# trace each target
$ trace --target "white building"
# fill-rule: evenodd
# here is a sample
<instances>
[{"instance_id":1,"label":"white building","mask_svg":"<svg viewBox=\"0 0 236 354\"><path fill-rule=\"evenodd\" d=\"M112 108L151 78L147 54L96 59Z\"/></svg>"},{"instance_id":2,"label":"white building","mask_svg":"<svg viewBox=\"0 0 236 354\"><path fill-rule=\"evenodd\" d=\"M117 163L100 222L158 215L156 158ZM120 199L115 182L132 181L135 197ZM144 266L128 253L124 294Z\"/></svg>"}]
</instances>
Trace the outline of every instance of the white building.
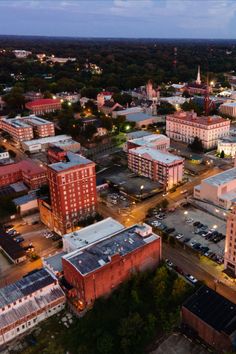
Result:
<instances>
[{"instance_id":1,"label":"white building","mask_svg":"<svg viewBox=\"0 0 236 354\"><path fill-rule=\"evenodd\" d=\"M126 152L130 149L138 147L148 147L156 149L163 151L167 151L169 149L170 143L170 138L166 137L165 135L159 134L150 134L140 138L128 140L124 145L122 149Z\"/></svg>"},{"instance_id":2,"label":"white building","mask_svg":"<svg viewBox=\"0 0 236 354\"><path fill-rule=\"evenodd\" d=\"M139 113L144 111L142 107L138 106L137 107L133 107L122 110L117 110L112 112L112 118L118 118L116 117L121 115L124 116L128 116L132 114ZM129 120L129 117L127 117L127 120Z\"/></svg>"},{"instance_id":3,"label":"white building","mask_svg":"<svg viewBox=\"0 0 236 354\"><path fill-rule=\"evenodd\" d=\"M6 286L0 289L0 346L10 341L16 337L23 334L37 325L42 321L61 311L65 305L65 296L56 279L45 269L41 269L34 272L14 283Z\"/></svg>"},{"instance_id":4,"label":"white building","mask_svg":"<svg viewBox=\"0 0 236 354\"><path fill-rule=\"evenodd\" d=\"M10 158L9 152L4 150L0 147L0 161L5 160Z\"/></svg>"},{"instance_id":5,"label":"white building","mask_svg":"<svg viewBox=\"0 0 236 354\"><path fill-rule=\"evenodd\" d=\"M236 117L236 102L231 102L227 103L223 103L220 107L220 112L227 115L234 117Z\"/></svg>"},{"instance_id":6,"label":"white building","mask_svg":"<svg viewBox=\"0 0 236 354\"><path fill-rule=\"evenodd\" d=\"M21 50L13 50L13 52L17 59L18 58L23 59L28 57L28 56L32 54L32 53L31 51Z\"/></svg>"},{"instance_id":7,"label":"white building","mask_svg":"<svg viewBox=\"0 0 236 354\"><path fill-rule=\"evenodd\" d=\"M205 179L201 181L201 184L194 187L194 198L217 206L225 209L229 209L236 200L236 167L228 170L220 173L216 175Z\"/></svg>"},{"instance_id":8,"label":"white building","mask_svg":"<svg viewBox=\"0 0 236 354\"><path fill-rule=\"evenodd\" d=\"M172 139L177 141L181 141L187 143L192 143L195 137L198 137L202 142L204 148L207 149L215 148L219 139L225 137L229 135L230 127L230 120L223 118L219 116L198 116L195 112L191 111L189 112L179 111L171 115L167 115L166 120L166 135Z\"/></svg>"},{"instance_id":9,"label":"white building","mask_svg":"<svg viewBox=\"0 0 236 354\"><path fill-rule=\"evenodd\" d=\"M236 153L236 136L228 136L230 137L223 138L218 140L217 150L220 154L223 150L226 157L227 156L234 157Z\"/></svg>"},{"instance_id":10,"label":"white building","mask_svg":"<svg viewBox=\"0 0 236 354\"><path fill-rule=\"evenodd\" d=\"M29 151L30 153L34 153L42 151L45 151L51 144L56 145L59 143L61 143L72 140L71 136L65 135L56 135L58 136L53 136L37 139L35 139L27 141L23 141L21 144L24 151Z\"/></svg>"}]
</instances>

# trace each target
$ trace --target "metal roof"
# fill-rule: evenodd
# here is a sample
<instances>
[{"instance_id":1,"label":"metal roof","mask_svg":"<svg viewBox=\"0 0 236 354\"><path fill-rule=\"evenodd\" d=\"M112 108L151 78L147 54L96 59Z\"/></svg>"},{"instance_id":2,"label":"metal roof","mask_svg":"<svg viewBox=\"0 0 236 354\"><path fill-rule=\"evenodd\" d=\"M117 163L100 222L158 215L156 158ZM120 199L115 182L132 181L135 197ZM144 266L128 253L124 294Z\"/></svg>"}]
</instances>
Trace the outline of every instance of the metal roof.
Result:
<instances>
[{"instance_id":1,"label":"metal roof","mask_svg":"<svg viewBox=\"0 0 236 354\"><path fill-rule=\"evenodd\" d=\"M92 161L86 158L81 155L76 154L68 151L67 154L68 161L66 162L60 162L54 163L48 166L52 169L59 172L65 170L81 165L83 165L93 163Z\"/></svg>"},{"instance_id":2,"label":"metal roof","mask_svg":"<svg viewBox=\"0 0 236 354\"><path fill-rule=\"evenodd\" d=\"M233 168L228 170L227 170L216 175L205 179L204 178L203 182L210 184L214 186L220 186L227 183L232 181L236 179L236 167Z\"/></svg>"}]
</instances>

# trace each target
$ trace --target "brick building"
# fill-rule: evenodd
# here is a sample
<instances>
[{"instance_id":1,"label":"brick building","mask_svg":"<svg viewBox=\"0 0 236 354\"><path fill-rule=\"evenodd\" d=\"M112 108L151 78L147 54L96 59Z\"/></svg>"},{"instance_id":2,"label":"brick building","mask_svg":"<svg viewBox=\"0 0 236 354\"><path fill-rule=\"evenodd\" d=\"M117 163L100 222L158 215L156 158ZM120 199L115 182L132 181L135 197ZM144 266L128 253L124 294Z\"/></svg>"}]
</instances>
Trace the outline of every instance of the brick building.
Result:
<instances>
[{"instance_id":1,"label":"brick building","mask_svg":"<svg viewBox=\"0 0 236 354\"><path fill-rule=\"evenodd\" d=\"M25 140L30 140L34 138L33 130L32 126L31 126L23 120L22 120L18 118L8 119L4 118L0 120L0 129L1 129L11 135L14 140L18 142L21 142Z\"/></svg>"},{"instance_id":2,"label":"brick building","mask_svg":"<svg viewBox=\"0 0 236 354\"><path fill-rule=\"evenodd\" d=\"M233 205L232 210L228 215L227 219L226 232L225 246L224 263L225 269L229 271L235 278L236 276L236 205Z\"/></svg>"},{"instance_id":3,"label":"brick building","mask_svg":"<svg viewBox=\"0 0 236 354\"><path fill-rule=\"evenodd\" d=\"M182 307L182 323L186 328L191 330L192 334L199 336L203 340L219 352L232 351L236 350L236 305L206 286L203 286L195 292L190 298L185 301Z\"/></svg>"},{"instance_id":4,"label":"brick building","mask_svg":"<svg viewBox=\"0 0 236 354\"><path fill-rule=\"evenodd\" d=\"M0 166L0 188L16 182L22 181L31 189L36 189L43 185L47 183L46 170L35 163L31 160L22 160L22 161L10 165Z\"/></svg>"},{"instance_id":5,"label":"brick building","mask_svg":"<svg viewBox=\"0 0 236 354\"><path fill-rule=\"evenodd\" d=\"M134 225L131 227L123 229L99 240L91 245L84 246L84 248L70 253L62 257L62 265L65 279L73 288L69 291L68 296L70 300L78 311L86 308L91 307L96 299L109 294L114 289L136 272L157 266L161 259L161 238L152 232L152 228L148 225L144 224L142 225Z\"/></svg>"},{"instance_id":6,"label":"brick building","mask_svg":"<svg viewBox=\"0 0 236 354\"><path fill-rule=\"evenodd\" d=\"M167 151L170 145L170 138L164 135L160 134L151 134L142 137L140 138L128 140L124 145L124 149L125 151L129 151L130 149L143 146L152 148L163 151Z\"/></svg>"},{"instance_id":7,"label":"brick building","mask_svg":"<svg viewBox=\"0 0 236 354\"><path fill-rule=\"evenodd\" d=\"M213 148L217 146L218 139L225 137L229 135L230 127L230 120L223 118L219 116L198 116L195 112L191 111L189 112L179 111L172 114L166 116L166 135L170 138L177 141L181 141L187 143L192 143L195 137L198 137L202 142L204 148L207 149Z\"/></svg>"},{"instance_id":8,"label":"brick building","mask_svg":"<svg viewBox=\"0 0 236 354\"><path fill-rule=\"evenodd\" d=\"M57 313L63 309L65 305L65 296L56 279L45 269L40 269L28 275L16 282L0 289L0 346L12 340L16 337L30 330L39 323Z\"/></svg>"},{"instance_id":9,"label":"brick building","mask_svg":"<svg viewBox=\"0 0 236 354\"><path fill-rule=\"evenodd\" d=\"M39 207L40 205L41 220L52 229L61 234L64 234L73 230L77 226L78 221L96 212L96 204L97 200L96 189L96 182L95 163L87 159L80 155L69 152L67 152L66 161L52 164L47 166L47 175L50 193L50 204L45 201L40 202Z\"/></svg>"},{"instance_id":10,"label":"brick building","mask_svg":"<svg viewBox=\"0 0 236 354\"><path fill-rule=\"evenodd\" d=\"M1 129L11 135L14 140L18 142L28 141L34 138L34 137L41 138L55 135L54 123L38 117L34 115L31 115L26 117L17 117L12 119L8 119L4 118L0 121L0 129Z\"/></svg>"},{"instance_id":11,"label":"brick building","mask_svg":"<svg viewBox=\"0 0 236 354\"><path fill-rule=\"evenodd\" d=\"M60 99L53 99L47 98L49 99L41 99L25 103L25 107L29 110L34 114L42 114L56 111L61 109L61 104L62 104Z\"/></svg>"},{"instance_id":12,"label":"brick building","mask_svg":"<svg viewBox=\"0 0 236 354\"><path fill-rule=\"evenodd\" d=\"M50 146L47 152L47 156L50 163L54 163L62 161L66 161L67 152L65 151L61 148L57 146Z\"/></svg>"},{"instance_id":13,"label":"brick building","mask_svg":"<svg viewBox=\"0 0 236 354\"><path fill-rule=\"evenodd\" d=\"M170 154L169 153L146 147L139 147L128 150L128 167L134 172L140 175L147 177L164 185L166 189L172 188L173 186L182 181L183 175L183 169L184 159L178 156Z\"/></svg>"}]
</instances>

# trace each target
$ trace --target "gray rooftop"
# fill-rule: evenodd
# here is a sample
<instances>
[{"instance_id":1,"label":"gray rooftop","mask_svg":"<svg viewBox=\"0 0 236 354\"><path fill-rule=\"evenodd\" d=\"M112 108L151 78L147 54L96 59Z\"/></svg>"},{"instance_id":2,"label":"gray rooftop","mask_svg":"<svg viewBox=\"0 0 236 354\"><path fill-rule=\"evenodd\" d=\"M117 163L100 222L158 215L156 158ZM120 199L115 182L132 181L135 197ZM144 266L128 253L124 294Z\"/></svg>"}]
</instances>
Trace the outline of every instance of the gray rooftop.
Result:
<instances>
[{"instance_id":1,"label":"gray rooftop","mask_svg":"<svg viewBox=\"0 0 236 354\"><path fill-rule=\"evenodd\" d=\"M127 140L142 138L142 137L150 135L150 132L143 130L137 130L139 131L135 131L128 133L126 133Z\"/></svg>"},{"instance_id":2,"label":"gray rooftop","mask_svg":"<svg viewBox=\"0 0 236 354\"><path fill-rule=\"evenodd\" d=\"M142 122L140 121L146 120L152 118L158 118L149 114L141 112L138 113L133 113L128 115L127 117L127 121L136 122Z\"/></svg>"},{"instance_id":3,"label":"gray rooftop","mask_svg":"<svg viewBox=\"0 0 236 354\"><path fill-rule=\"evenodd\" d=\"M63 237L64 248L72 250L78 249L88 245L102 239L103 238L113 234L125 228L124 226L114 219L110 217L88 226L78 231L73 232L65 235Z\"/></svg>"},{"instance_id":4,"label":"gray rooftop","mask_svg":"<svg viewBox=\"0 0 236 354\"><path fill-rule=\"evenodd\" d=\"M153 160L155 160L166 164L170 164L176 161L183 161L183 158L180 157L169 153L160 151L156 149L147 147L137 147L139 148L130 149L129 152L134 154L137 155L147 155Z\"/></svg>"},{"instance_id":5,"label":"gray rooftop","mask_svg":"<svg viewBox=\"0 0 236 354\"><path fill-rule=\"evenodd\" d=\"M62 267L62 257L67 254L66 252L62 251L62 252L54 254L54 255L44 259L45 266L49 268L49 269L55 273L60 272L58 273L62 272L63 268Z\"/></svg>"},{"instance_id":6,"label":"gray rooftop","mask_svg":"<svg viewBox=\"0 0 236 354\"><path fill-rule=\"evenodd\" d=\"M72 139L71 136L67 135L58 135L56 136L51 136L38 139L28 140L30 141L24 141L24 144L28 146L29 146L37 144L44 144L55 143L63 141L67 141Z\"/></svg>"},{"instance_id":7,"label":"gray rooftop","mask_svg":"<svg viewBox=\"0 0 236 354\"><path fill-rule=\"evenodd\" d=\"M36 193L31 193L26 195L13 199L14 204L18 206L22 205L28 202L35 200L37 200L37 198Z\"/></svg>"},{"instance_id":8,"label":"gray rooftop","mask_svg":"<svg viewBox=\"0 0 236 354\"><path fill-rule=\"evenodd\" d=\"M29 115L31 116L23 117L23 118L34 125L40 125L51 124L53 123L49 121L39 117L33 115Z\"/></svg>"},{"instance_id":9,"label":"gray rooftop","mask_svg":"<svg viewBox=\"0 0 236 354\"><path fill-rule=\"evenodd\" d=\"M233 168L228 170L220 173L214 176L204 179L203 182L205 182L214 186L220 186L232 181L236 179L236 167Z\"/></svg>"},{"instance_id":10,"label":"gray rooftop","mask_svg":"<svg viewBox=\"0 0 236 354\"><path fill-rule=\"evenodd\" d=\"M133 225L133 226L120 231L119 232L104 239L89 247L89 246L83 250L79 250L71 253L63 257L65 259L69 262L83 275L85 275L93 271L102 267L107 264L111 261L111 257L118 254L122 257L147 244L159 239L159 236L152 233L151 228L147 225ZM150 232L147 232L147 236L143 237L137 233L137 230L142 231L150 230Z\"/></svg>"},{"instance_id":11,"label":"gray rooftop","mask_svg":"<svg viewBox=\"0 0 236 354\"><path fill-rule=\"evenodd\" d=\"M226 137L223 137L218 140L220 142L227 143L232 143L230 144L235 143L236 143L236 136L230 136Z\"/></svg>"},{"instance_id":12,"label":"gray rooftop","mask_svg":"<svg viewBox=\"0 0 236 354\"><path fill-rule=\"evenodd\" d=\"M92 161L86 158L81 155L76 154L71 152L67 152L67 156L68 160L67 162L60 162L49 165L50 168L54 170L59 172L65 170L81 165L92 163L93 163Z\"/></svg>"},{"instance_id":13,"label":"gray rooftop","mask_svg":"<svg viewBox=\"0 0 236 354\"><path fill-rule=\"evenodd\" d=\"M49 274L47 270L43 269L40 269L24 277L18 281L0 289L0 308L12 303L50 284L54 283L54 278Z\"/></svg>"},{"instance_id":14,"label":"gray rooftop","mask_svg":"<svg viewBox=\"0 0 236 354\"><path fill-rule=\"evenodd\" d=\"M19 116L19 118L5 119L3 119L5 122L15 128L19 128L17 129L31 127L28 123L24 122Z\"/></svg>"}]
</instances>

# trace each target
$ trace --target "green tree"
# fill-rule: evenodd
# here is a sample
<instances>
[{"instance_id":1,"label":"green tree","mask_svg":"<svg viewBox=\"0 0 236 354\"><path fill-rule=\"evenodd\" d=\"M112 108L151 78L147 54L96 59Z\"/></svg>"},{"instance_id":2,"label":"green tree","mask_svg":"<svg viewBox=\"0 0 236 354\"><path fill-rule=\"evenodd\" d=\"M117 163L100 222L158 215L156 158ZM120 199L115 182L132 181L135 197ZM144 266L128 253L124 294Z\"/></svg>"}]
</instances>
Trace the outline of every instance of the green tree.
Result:
<instances>
[{"instance_id":1,"label":"green tree","mask_svg":"<svg viewBox=\"0 0 236 354\"><path fill-rule=\"evenodd\" d=\"M222 150L220 154L220 158L224 158L225 156L224 150Z\"/></svg>"},{"instance_id":2,"label":"green tree","mask_svg":"<svg viewBox=\"0 0 236 354\"><path fill-rule=\"evenodd\" d=\"M14 87L10 92L10 93L5 95L2 97L3 99L6 103L8 107L9 108L15 110L13 109L19 110L23 110L25 101L25 98L23 93L23 89L18 87Z\"/></svg>"},{"instance_id":3,"label":"green tree","mask_svg":"<svg viewBox=\"0 0 236 354\"><path fill-rule=\"evenodd\" d=\"M204 151L203 145L201 140L200 138L196 136L193 141L193 142L189 144L189 148L194 152L198 152L199 153Z\"/></svg>"},{"instance_id":4,"label":"green tree","mask_svg":"<svg viewBox=\"0 0 236 354\"><path fill-rule=\"evenodd\" d=\"M98 352L104 354L108 354L112 353L114 344L112 336L108 333L104 333L98 338L97 343L97 348Z\"/></svg>"}]
</instances>

